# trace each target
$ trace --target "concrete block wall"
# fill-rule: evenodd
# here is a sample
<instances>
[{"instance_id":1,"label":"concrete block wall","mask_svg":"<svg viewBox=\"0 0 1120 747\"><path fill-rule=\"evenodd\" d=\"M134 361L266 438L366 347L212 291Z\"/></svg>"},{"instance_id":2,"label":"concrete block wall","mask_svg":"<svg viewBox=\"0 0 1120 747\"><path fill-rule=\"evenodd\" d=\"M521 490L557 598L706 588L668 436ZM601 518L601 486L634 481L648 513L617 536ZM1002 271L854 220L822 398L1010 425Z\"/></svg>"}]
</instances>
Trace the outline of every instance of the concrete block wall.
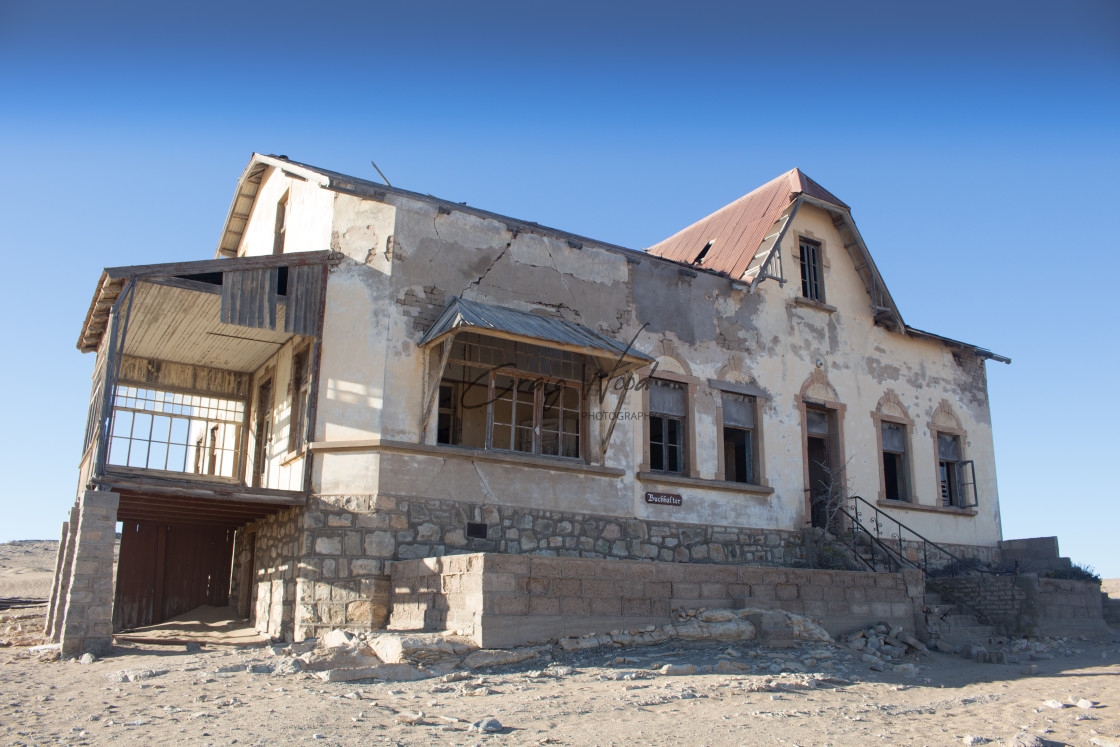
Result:
<instances>
[{"instance_id":1,"label":"concrete block wall","mask_svg":"<svg viewBox=\"0 0 1120 747\"><path fill-rule=\"evenodd\" d=\"M55 643L60 641L66 602L70 583L70 576L72 568L75 543L75 535L77 531L79 515L79 508L77 502L70 510L68 522L63 522L58 550L57 549L55 570L52 582L52 590L44 625L44 636Z\"/></svg>"},{"instance_id":2,"label":"concrete block wall","mask_svg":"<svg viewBox=\"0 0 1120 747\"><path fill-rule=\"evenodd\" d=\"M479 624L483 607L483 565L485 556L481 554L467 554L402 561L391 564L400 568L392 573L391 596L391 627L404 630L454 630L473 631Z\"/></svg>"},{"instance_id":3,"label":"concrete block wall","mask_svg":"<svg viewBox=\"0 0 1120 747\"><path fill-rule=\"evenodd\" d=\"M515 645L565 636L667 623L674 609L701 607L778 608L812 617L835 634L883 621L913 630L924 592L923 574L916 571L894 574L642 561L602 560L483 553L469 556L449 567L426 558L392 563L392 629L457 629L484 647ZM481 607L466 610L481 588ZM466 593L446 589L470 589Z\"/></svg>"},{"instance_id":4,"label":"concrete block wall","mask_svg":"<svg viewBox=\"0 0 1120 747\"><path fill-rule=\"evenodd\" d=\"M77 510L77 523L71 525L69 545L73 547L68 586L64 597L65 603L59 635L63 656L76 656L86 652L105 654L112 649L112 618L114 586L114 555L116 522L119 494L103 491L85 491L80 498Z\"/></svg>"},{"instance_id":5,"label":"concrete block wall","mask_svg":"<svg viewBox=\"0 0 1120 747\"><path fill-rule=\"evenodd\" d=\"M1102 634L1109 633L1105 619L1099 582L1062 579L1039 578L1037 583L1042 634L1055 635Z\"/></svg>"}]
</instances>

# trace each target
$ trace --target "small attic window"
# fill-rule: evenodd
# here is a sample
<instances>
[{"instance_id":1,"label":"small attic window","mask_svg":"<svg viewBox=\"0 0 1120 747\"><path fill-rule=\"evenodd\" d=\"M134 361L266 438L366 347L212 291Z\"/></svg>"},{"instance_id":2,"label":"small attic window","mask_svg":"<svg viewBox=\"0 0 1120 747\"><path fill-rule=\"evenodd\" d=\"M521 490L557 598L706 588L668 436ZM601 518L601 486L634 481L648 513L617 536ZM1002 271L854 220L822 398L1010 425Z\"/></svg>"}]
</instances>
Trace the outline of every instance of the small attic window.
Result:
<instances>
[{"instance_id":1,"label":"small attic window","mask_svg":"<svg viewBox=\"0 0 1120 747\"><path fill-rule=\"evenodd\" d=\"M714 243L714 240L709 240L702 250L697 254L694 260L693 264L701 264L712 247Z\"/></svg>"}]
</instances>

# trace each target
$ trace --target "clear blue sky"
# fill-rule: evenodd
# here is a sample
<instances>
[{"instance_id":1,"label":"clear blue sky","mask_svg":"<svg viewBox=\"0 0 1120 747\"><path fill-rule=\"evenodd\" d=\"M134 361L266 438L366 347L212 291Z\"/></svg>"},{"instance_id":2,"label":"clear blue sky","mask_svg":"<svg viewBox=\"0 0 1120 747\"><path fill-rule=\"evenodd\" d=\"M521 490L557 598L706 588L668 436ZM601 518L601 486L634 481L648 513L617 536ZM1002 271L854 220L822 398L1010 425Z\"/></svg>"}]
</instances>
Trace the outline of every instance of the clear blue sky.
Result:
<instances>
[{"instance_id":1,"label":"clear blue sky","mask_svg":"<svg viewBox=\"0 0 1120 747\"><path fill-rule=\"evenodd\" d=\"M1117 293L1120 172L1120 5L1115 0L1054 2L711 3L369 3L67 3L0 0L0 247L5 263L8 330L2 373L10 418L1 438L0 539L55 537L74 494L92 362L73 347L102 266L211 257L239 174L255 149L374 179L371 158L400 186L636 248L650 245L795 165L853 206L854 216L909 324L1009 354L1014 365L988 364L1005 537L1058 534L1064 554L1120 577L1120 460L1111 395L1118 383Z\"/></svg>"}]
</instances>

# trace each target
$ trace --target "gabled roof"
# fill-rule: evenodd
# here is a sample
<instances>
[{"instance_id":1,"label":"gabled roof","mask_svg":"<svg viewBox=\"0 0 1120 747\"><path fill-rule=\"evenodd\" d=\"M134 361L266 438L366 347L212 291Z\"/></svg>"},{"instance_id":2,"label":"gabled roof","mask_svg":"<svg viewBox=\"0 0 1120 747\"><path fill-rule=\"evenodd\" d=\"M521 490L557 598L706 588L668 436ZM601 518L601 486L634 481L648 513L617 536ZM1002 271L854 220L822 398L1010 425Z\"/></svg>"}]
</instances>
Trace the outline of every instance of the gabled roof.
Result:
<instances>
[{"instance_id":1,"label":"gabled roof","mask_svg":"<svg viewBox=\"0 0 1120 747\"><path fill-rule=\"evenodd\" d=\"M588 245L637 258L644 256L643 252L528 221L473 207L466 204L408 190L295 161L283 156L254 153L238 181L237 189L223 226L215 258L236 256L239 244L253 209L260 184L270 169L276 169L293 178L317 184L322 188L350 195L382 201L390 194L419 200L449 211L457 211L504 223L510 230L548 235L567 241L569 245L576 248Z\"/></svg>"},{"instance_id":2,"label":"gabled roof","mask_svg":"<svg viewBox=\"0 0 1120 747\"><path fill-rule=\"evenodd\" d=\"M294 178L318 184L325 189L380 201L393 194L423 201L449 211L460 211L486 219L504 222L510 230L545 234L565 241L576 249L588 244L636 260L642 256L694 267L697 271L728 276L733 283L748 282L750 291L769 276L766 266L800 205L809 203L830 213L869 295L875 318L905 334L934 338L1000 361L1010 360L970 344L908 329L891 297L855 225L848 206L796 167L734 202L643 252L489 211L302 163L280 156L254 153L240 179L214 257L235 257L262 180L269 169L277 169ZM710 240L713 244L699 265L695 260Z\"/></svg>"},{"instance_id":3,"label":"gabled roof","mask_svg":"<svg viewBox=\"0 0 1120 747\"><path fill-rule=\"evenodd\" d=\"M712 242L699 266L737 279L742 277L770 229L794 199L803 194L847 211L849 207L798 169L794 168L672 236L647 249L647 253L688 264L694 264L701 253Z\"/></svg>"}]
</instances>

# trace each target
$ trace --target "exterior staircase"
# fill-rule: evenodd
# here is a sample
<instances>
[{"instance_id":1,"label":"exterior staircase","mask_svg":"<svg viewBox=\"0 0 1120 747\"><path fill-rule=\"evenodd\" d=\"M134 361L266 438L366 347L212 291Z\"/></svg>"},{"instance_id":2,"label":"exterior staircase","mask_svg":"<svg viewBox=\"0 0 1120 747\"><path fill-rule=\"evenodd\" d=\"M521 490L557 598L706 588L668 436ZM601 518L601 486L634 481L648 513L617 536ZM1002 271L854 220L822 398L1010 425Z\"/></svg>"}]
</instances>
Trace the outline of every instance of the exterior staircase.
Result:
<instances>
[{"instance_id":1,"label":"exterior staircase","mask_svg":"<svg viewBox=\"0 0 1120 747\"><path fill-rule=\"evenodd\" d=\"M981 624L975 615L953 603L946 603L938 593L928 587L924 596L922 616L928 640L924 640L931 649L947 653L958 653L967 654L974 645L986 646L992 642L996 632L992 626Z\"/></svg>"}]
</instances>

